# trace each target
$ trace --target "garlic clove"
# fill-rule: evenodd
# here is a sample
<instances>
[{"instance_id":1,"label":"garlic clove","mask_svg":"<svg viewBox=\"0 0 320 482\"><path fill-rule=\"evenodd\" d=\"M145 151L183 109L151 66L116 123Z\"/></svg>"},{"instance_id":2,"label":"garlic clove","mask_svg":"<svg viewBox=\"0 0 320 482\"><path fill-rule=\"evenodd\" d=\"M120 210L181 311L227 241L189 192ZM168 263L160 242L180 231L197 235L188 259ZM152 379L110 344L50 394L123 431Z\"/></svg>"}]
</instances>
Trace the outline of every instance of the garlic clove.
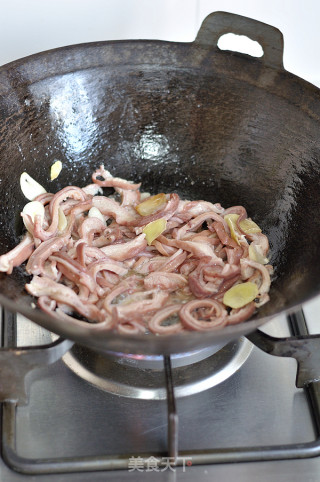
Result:
<instances>
[{"instance_id":1,"label":"garlic clove","mask_svg":"<svg viewBox=\"0 0 320 482\"><path fill-rule=\"evenodd\" d=\"M67 219L62 209L59 206L58 213L58 229L61 233L62 232L66 229L67 225L68 224Z\"/></svg>"},{"instance_id":2,"label":"garlic clove","mask_svg":"<svg viewBox=\"0 0 320 482\"><path fill-rule=\"evenodd\" d=\"M98 208L94 207L93 207L89 210L88 215L88 217L93 217L97 218L103 222L104 223L106 223L106 219L105 218Z\"/></svg>"},{"instance_id":3,"label":"garlic clove","mask_svg":"<svg viewBox=\"0 0 320 482\"><path fill-rule=\"evenodd\" d=\"M254 261L264 265L264 264L268 264L269 260L262 254L261 250L259 250L258 246L253 246L255 245L251 244L249 246L249 258Z\"/></svg>"},{"instance_id":4,"label":"garlic clove","mask_svg":"<svg viewBox=\"0 0 320 482\"><path fill-rule=\"evenodd\" d=\"M41 220L43 220L45 214L45 210L43 205L41 202L37 201L31 201L25 205L22 211L23 214L29 215L33 223L36 215L37 215L41 216ZM24 220L23 218L23 220L26 228L28 229L28 227Z\"/></svg>"},{"instance_id":5,"label":"garlic clove","mask_svg":"<svg viewBox=\"0 0 320 482\"><path fill-rule=\"evenodd\" d=\"M59 175L62 169L62 162L58 160L51 166L50 173L50 177L51 181L57 178Z\"/></svg>"},{"instance_id":6,"label":"garlic clove","mask_svg":"<svg viewBox=\"0 0 320 482\"><path fill-rule=\"evenodd\" d=\"M150 193L146 192L142 192L140 195L140 200L142 201L150 197L151 196Z\"/></svg>"},{"instance_id":7,"label":"garlic clove","mask_svg":"<svg viewBox=\"0 0 320 482\"><path fill-rule=\"evenodd\" d=\"M25 172L23 172L20 177L20 186L22 191L24 195L28 200L32 201L39 195L47 192L41 185Z\"/></svg>"}]
</instances>

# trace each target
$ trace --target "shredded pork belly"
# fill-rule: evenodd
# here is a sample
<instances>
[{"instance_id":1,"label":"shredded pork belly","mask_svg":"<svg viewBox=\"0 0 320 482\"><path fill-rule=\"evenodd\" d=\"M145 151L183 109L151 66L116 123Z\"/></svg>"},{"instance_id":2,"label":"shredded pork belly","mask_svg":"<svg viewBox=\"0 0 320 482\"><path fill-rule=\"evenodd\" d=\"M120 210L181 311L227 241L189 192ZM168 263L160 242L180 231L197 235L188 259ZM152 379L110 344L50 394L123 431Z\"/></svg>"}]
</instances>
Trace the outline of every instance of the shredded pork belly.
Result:
<instances>
[{"instance_id":1,"label":"shredded pork belly","mask_svg":"<svg viewBox=\"0 0 320 482\"><path fill-rule=\"evenodd\" d=\"M235 206L225 209L218 203L181 200L176 193L152 195L140 192L140 185L112 175L102 165L92 176L93 183L83 188L68 186L54 194L48 193L40 194L35 200L43 205L44 216L21 213L28 233L13 250L0 256L0 271L11 274L14 267L26 262L26 272L33 277L25 286L26 290L38 300L38 305L43 311L66 321L76 318L95 323L105 323L108 329L128 334L151 333L161 335L189 331L207 331L242 322L251 317L258 308L269 300L271 266L266 257L269 250L268 239L248 216L244 206ZM111 198L103 195L103 187L114 187L118 197Z\"/></svg>"}]
</instances>

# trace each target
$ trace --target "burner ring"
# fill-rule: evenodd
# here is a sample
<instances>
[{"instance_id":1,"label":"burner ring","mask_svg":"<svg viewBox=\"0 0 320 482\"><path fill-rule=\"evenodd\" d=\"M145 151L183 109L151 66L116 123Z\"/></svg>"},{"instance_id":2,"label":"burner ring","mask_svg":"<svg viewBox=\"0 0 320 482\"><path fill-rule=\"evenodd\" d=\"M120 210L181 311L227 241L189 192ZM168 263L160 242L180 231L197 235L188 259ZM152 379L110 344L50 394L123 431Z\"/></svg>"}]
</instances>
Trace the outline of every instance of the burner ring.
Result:
<instances>
[{"instance_id":1,"label":"burner ring","mask_svg":"<svg viewBox=\"0 0 320 482\"><path fill-rule=\"evenodd\" d=\"M113 354L103 355L87 348L76 345L63 357L64 363L77 375L99 389L116 395L131 398L150 400L159 400L166 399L165 378L161 357L144 357L140 358L136 355ZM254 346L244 336L233 342L228 344L218 350L213 352L207 349L180 356L172 357L174 391L177 398L199 393L221 383L235 373L244 363L248 358Z\"/></svg>"}]
</instances>

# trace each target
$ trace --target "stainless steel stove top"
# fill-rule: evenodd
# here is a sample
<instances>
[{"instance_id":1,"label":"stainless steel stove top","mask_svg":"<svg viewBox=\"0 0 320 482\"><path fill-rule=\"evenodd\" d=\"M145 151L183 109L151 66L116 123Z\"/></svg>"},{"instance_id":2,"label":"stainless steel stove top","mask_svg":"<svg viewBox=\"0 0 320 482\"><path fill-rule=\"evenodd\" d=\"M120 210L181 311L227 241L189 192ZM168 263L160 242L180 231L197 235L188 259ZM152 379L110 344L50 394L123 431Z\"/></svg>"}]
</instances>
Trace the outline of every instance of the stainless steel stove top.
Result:
<instances>
[{"instance_id":1,"label":"stainless steel stove top","mask_svg":"<svg viewBox=\"0 0 320 482\"><path fill-rule=\"evenodd\" d=\"M251 462L196 465L198 459L187 454L203 454L208 450L293 444L297 443L304 444L315 439L316 435L305 391L295 387L296 361L289 358L281 358L268 355L246 341L248 359L231 377L202 392L176 398L176 407L179 418L179 453L185 458L184 466L174 467L167 456L167 407L165 399L153 399L137 398L108 393L82 379L61 360L49 366L35 370L31 377L28 405L16 407L16 414L10 404L4 408L5 429L15 419L16 452L19 456L29 460L29 471L33 470L32 466L35 459L90 458L93 470L89 473L69 473L67 464L62 474L36 476L18 473L8 468L2 458L0 462L0 480L8 481L29 480L54 481L110 480L133 481L153 477L157 480L228 480L265 481L273 479L298 481L305 480L313 481L320 480L320 458L315 458L261 462ZM52 342L51 334L20 316L17 323L17 343L22 346L44 344ZM289 336L288 326L284 317L266 325L265 331L274 336ZM95 471L101 458L113 456L122 460L122 470ZM147 465L141 466L140 454L147 454ZM128 367L125 363L122 367L124 379ZM161 467L155 464L154 459L162 461ZM173 368L173 382L178 370Z\"/></svg>"}]
</instances>

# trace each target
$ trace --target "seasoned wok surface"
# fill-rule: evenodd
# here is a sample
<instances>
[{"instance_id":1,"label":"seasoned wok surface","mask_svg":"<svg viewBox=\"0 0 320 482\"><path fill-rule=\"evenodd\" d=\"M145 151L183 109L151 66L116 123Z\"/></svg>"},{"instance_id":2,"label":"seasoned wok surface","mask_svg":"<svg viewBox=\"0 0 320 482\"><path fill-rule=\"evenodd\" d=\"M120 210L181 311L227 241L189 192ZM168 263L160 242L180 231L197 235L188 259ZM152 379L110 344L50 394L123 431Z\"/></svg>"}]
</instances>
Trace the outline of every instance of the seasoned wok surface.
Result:
<instances>
[{"instance_id":1,"label":"seasoned wok surface","mask_svg":"<svg viewBox=\"0 0 320 482\"><path fill-rule=\"evenodd\" d=\"M15 246L24 229L19 214L26 201L20 191L19 177L25 170L49 191L55 192L66 184L85 185L90 181L90 174L102 163L115 175L141 182L144 190L152 192L176 192L185 199L203 199L228 206L241 204L269 237L275 276L270 293L271 301L259 310L257 321L247 326L252 329L268 317L300 304L318 293L320 284L319 203L320 146L319 121L320 106L318 89L288 73L271 68L256 59L194 44L172 44L165 42L132 41L90 44L66 48L37 55L0 68L0 186L2 203L0 213L0 253ZM11 276L0 274L1 301L12 300L22 312L31 299L24 291L24 283L29 279L19 267ZM50 181L50 166L57 158L63 162L63 170L58 179ZM44 323L39 314L37 321Z\"/></svg>"}]
</instances>

